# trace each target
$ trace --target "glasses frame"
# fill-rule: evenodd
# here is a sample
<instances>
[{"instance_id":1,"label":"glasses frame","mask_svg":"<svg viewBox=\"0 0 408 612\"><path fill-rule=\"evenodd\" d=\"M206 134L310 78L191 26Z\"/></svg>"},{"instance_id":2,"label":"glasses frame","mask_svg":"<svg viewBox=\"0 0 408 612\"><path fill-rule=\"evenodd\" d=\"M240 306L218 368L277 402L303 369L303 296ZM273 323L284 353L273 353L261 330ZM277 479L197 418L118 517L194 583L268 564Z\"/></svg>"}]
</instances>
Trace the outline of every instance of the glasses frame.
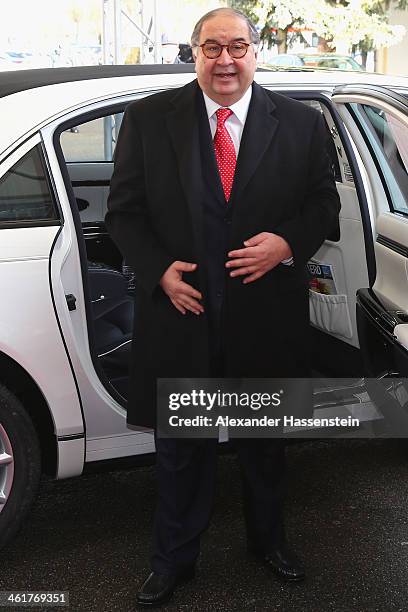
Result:
<instances>
[{"instance_id":1,"label":"glasses frame","mask_svg":"<svg viewBox=\"0 0 408 612\"><path fill-rule=\"evenodd\" d=\"M246 43L242 41L235 41L228 44L224 45L217 43L209 43L207 42L197 46L201 48L204 55L207 59L218 59L222 53L224 48L226 48L231 58L236 59L241 59L247 55L248 49L253 43ZM218 55L214 57L208 57L204 50L204 45L211 44L216 45L220 47L220 51ZM240 44L245 46L245 52L242 56L238 57L234 57L230 52L230 46L235 44Z\"/></svg>"}]
</instances>

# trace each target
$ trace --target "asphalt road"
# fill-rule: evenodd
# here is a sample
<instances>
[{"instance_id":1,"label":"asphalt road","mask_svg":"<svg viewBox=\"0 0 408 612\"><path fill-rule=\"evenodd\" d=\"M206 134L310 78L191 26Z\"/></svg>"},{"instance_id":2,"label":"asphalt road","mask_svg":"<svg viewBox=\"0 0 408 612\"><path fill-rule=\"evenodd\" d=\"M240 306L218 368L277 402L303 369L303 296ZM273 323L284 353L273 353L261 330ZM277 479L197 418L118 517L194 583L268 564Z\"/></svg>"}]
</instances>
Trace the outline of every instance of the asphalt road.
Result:
<instances>
[{"instance_id":1,"label":"asphalt road","mask_svg":"<svg viewBox=\"0 0 408 612\"><path fill-rule=\"evenodd\" d=\"M198 577L178 590L172 604L163 609L202 612L213 611L380 612L407 611L408 605L408 441L380 440L338 440L291 444L288 449L289 490L287 508L287 524L291 542L306 564L309 575L304 583L290 585L281 582L247 555L240 504L240 484L237 464L234 455L220 456L217 500L210 529L204 537ZM0 590L69 590L70 610L91 612L112 611L128 612L135 609L135 594L148 569L149 543L155 497L154 467L144 467L133 470L95 474L60 482L44 480L35 506L23 529L13 543L0 553Z\"/></svg>"}]
</instances>

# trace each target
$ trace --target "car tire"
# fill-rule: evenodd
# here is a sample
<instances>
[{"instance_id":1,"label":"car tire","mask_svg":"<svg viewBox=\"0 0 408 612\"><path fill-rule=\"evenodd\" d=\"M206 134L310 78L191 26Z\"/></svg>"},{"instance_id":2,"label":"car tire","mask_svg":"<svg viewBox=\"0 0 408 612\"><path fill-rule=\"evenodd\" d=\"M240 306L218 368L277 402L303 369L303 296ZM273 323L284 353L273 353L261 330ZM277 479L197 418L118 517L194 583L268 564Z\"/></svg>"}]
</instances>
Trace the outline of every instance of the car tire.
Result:
<instances>
[{"instance_id":1,"label":"car tire","mask_svg":"<svg viewBox=\"0 0 408 612\"><path fill-rule=\"evenodd\" d=\"M38 490L41 471L41 454L38 438L31 419L18 398L9 390L0 383L0 525L0 549L4 547L17 533L29 511Z\"/></svg>"}]
</instances>

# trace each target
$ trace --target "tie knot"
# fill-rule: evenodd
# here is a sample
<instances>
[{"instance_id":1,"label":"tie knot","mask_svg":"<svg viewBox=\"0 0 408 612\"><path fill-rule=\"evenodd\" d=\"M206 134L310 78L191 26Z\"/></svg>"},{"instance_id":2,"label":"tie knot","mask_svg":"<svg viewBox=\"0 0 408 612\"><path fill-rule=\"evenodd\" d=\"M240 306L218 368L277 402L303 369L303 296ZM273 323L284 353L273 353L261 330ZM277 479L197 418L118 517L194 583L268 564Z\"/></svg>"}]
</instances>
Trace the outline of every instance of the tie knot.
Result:
<instances>
[{"instance_id":1,"label":"tie knot","mask_svg":"<svg viewBox=\"0 0 408 612\"><path fill-rule=\"evenodd\" d=\"M229 116L233 114L233 110L232 112L231 109L227 108L220 108L216 111L217 119L217 126L222 127Z\"/></svg>"}]
</instances>

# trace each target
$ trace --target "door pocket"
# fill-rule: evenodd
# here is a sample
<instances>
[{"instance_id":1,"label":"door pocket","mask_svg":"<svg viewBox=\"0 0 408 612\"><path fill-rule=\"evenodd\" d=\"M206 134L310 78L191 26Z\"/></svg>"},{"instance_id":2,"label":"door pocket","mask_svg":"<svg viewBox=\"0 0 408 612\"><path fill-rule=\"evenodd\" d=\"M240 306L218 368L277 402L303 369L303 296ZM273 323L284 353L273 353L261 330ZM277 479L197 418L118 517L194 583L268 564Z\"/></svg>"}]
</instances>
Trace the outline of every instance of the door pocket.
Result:
<instances>
[{"instance_id":1,"label":"door pocket","mask_svg":"<svg viewBox=\"0 0 408 612\"><path fill-rule=\"evenodd\" d=\"M347 295L342 295L338 294L332 295L328 295L309 290L310 321L312 325L324 331L338 335L348 339L352 338L352 328L347 299Z\"/></svg>"}]
</instances>

